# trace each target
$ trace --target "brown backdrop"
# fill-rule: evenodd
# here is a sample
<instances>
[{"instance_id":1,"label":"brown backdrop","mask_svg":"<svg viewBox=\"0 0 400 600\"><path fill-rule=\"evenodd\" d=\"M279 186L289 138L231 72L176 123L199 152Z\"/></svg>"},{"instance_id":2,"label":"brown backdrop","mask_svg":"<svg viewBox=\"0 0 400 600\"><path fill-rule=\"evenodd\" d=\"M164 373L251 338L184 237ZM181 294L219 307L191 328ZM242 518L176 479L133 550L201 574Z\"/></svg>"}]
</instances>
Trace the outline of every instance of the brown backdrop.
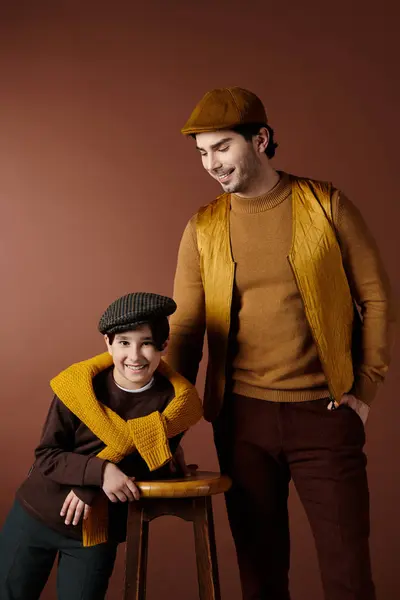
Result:
<instances>
[{"instance_id":1,"label":"brown backdrop","mask_svg":"<svg viewBox=\"0 0 400 600\"><path fill-rule=\"evenodd\" d=\"M2 416L0 428L1 521L11 505L14 490L28 470L50 399L48 380L67 364L102 351L102 342L96 330L97 319L107 304L119 295L136 289L171 294L178 242L185 223L198 207L214 198L220 189L203 173L191 142L180 137L179 128L202 93L216 86L239 85L250 88L264 99L280 145L275 162L278 168L335 182L360 206L378 240L393 281L398 290L398 195L399 79L397 2L336 1L224 2L165 1L129 2L2 2L0 7L0 66L1 330ZM372 552L379 599L399 599L398 563L400 552L398 456L399 452L398 354L368 423L368 446L372 507ZM149 568L149 600L172 597L187 600L197 599L194 557L190 526L170 518L153 524ZM321 591L314 548L304 513L293 490L291 498L291 518L293 537L292 585L294 600L321 600ZM216 525L223 599L239 600L240 596L234 553L222 501L216 501ZM201 423L184 442L188 458L206 468L217 468L209 425ZM120 598L122 567L119 560L108 598ZM49 600L55 598L53 577L43 597Z\"/></svg>"}]
</instances>

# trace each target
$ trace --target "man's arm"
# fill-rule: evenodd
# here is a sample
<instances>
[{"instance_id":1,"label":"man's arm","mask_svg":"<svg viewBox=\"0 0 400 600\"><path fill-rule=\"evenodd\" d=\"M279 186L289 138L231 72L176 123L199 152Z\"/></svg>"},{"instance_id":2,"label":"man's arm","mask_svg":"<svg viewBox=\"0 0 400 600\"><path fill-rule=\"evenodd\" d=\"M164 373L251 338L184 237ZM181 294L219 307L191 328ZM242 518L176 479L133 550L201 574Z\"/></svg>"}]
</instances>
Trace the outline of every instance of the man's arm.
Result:
<instances>
[{"instance_id":1,"label":"man's arm","mask_svg":"<svg viewBox=\"0 0 400 600\"><path fill-rule=\"evenodd\" d=\"M183 234L179 250L174 285L174 298L177 304L177 310L170 320L171 332L167 355L167 362L178 372L194 384L196 380L203 349L205 326L205 304L204 293L200 269L200 258L197 244L196 227L196 216L189 221Z\"/></svg>"},{"instance_id":2,"label":"man's arm","mask_svg":"<svg viewBox=\"0 0 400 600\"><path fill-rule=\"evenodd\" d=\"M350 393L363 402L370 405L374 398L379 384L383 381L389 366L394 338L395 309L388 276L384 267L375 241L359 211L345 195L336 193L333 199L334 218L343 258L343 262L349 283L352 295L360 310L361 318L360 348L355 357L355 381Z\"/></svg>"}]
</instances>

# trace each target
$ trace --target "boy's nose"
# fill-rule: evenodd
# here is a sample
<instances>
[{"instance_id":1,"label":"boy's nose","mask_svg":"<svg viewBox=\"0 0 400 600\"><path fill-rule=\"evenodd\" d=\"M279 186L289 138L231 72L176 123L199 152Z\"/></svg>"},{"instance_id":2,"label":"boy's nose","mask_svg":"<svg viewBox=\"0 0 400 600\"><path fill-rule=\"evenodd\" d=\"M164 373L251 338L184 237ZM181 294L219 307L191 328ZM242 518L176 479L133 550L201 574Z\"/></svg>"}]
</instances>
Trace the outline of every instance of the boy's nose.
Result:
<instances>
[{"instance_id":1,"label":"boy's nose","mask_svg":"<svg viewBox=\"0 0 400 600\"><path fill-rule=\"evenodd\" d=\"M135 346L131 346L129 353L129 357L130 359L133 363L140 362L140 350L139 348Z\"/></svg>"}]
</instances>

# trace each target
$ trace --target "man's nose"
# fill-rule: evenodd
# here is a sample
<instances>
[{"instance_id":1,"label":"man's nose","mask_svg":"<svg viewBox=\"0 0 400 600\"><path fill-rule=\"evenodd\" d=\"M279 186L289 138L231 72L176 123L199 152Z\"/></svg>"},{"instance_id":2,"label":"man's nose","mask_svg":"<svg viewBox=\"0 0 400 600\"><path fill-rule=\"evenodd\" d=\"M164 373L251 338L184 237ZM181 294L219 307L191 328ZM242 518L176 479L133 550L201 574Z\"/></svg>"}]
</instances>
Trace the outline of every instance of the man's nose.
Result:
<instances>
[{"instance_id":1,"label":"man's nose","mask_svg":"<svg viewBox=\"0 0 400 600\"><path fill-rule=\"evenodd\" d=\"M208 155L207 160L207 170L211 172L212 171L218 170L222 165L219 159L215 153L211 151Z\"/></svg>"}]
</instances>

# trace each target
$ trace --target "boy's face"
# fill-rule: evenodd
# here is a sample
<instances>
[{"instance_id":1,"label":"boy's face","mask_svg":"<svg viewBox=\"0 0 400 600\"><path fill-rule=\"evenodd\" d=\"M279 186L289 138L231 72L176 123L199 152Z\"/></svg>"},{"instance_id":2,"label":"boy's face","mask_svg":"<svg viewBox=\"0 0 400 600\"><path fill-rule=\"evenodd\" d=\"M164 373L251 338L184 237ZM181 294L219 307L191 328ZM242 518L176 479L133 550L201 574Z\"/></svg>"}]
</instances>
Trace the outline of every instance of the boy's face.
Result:
<instances>
[{"instance_id":1,"label":"boy's face","mask_svg":"<svg viewBox=\"0 0 400 600\"><path fill-rule=\"evenodd\" d=\"M113 359L114 365L114 379L117 384L124 388L133 390L139 389L147 384L151 379L160 362L160 360L166 346L165 344L163 351L158 350L155 345L152 337L151 328L147 325L141 325L137 329L120 333L116 333L111 345L108 336L104 336L108 350Z\"/></svg>"}]
</instances>

